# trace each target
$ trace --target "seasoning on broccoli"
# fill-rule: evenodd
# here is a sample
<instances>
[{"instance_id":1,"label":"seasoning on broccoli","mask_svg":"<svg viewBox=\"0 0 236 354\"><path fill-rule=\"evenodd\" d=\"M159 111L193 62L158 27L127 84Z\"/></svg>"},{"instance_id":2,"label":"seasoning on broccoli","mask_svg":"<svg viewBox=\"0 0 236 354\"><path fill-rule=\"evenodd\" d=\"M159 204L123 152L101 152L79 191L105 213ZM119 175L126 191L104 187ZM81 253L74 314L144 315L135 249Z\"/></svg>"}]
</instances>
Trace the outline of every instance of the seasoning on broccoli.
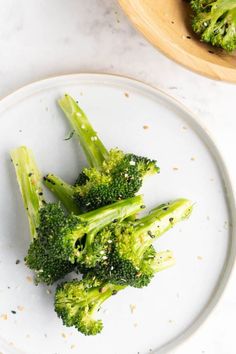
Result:
<instances>
[{"instance_id":1,"label":"seasoning on broccoli","mask_svg":"<svg viewBox=\"0 0 236 354\"><path fill-rule=\"evenodd\" d=\"M92 210L102 206L110 204L122 199L130 198L138 192L142 185L144 177L158 173L159 169L156 165L156 161L129 153L127 154L116 148L108 151L94 130L85 114L75 101L69 95L65 95L62 99L59 100L59 104L65 114L77 136L86 156L89 167L82 170L74 186L70 186L59 178L51 174L45 176L45 183L50 190L63 202L70 211L74 206L74 200L81 211ZM70 199L72 199L72 207L70 204Z\"/></svg>"},{"instance_id":2,"label":"seasoning on broccoli","mask_svg":"<svg viewBox=\"0 0 236 354\"><path fill-rule=\"evenodd\" d=\"M48 203L44 200L41 182L41 175L32 156L32 152L25 147L21 147L11 152L11 157L14 164L18 182L28 217L32 239L25 261L28 267L35 271L35 278L36 282L44 282L47 284L51 284L73 270L75 261L82 249L87 237L90 241L96 233L115 219L122 219L138 212L143 204L142 197L139 196L122 201L113 204L79 216L72 214L66 215L60 204L61 203Z\"/></svg>"},{"instance_id":3,"label":"seasoning on broccoli","mask_svg":"<svg viewBox=\"0 0 236 354\"><path fill-rule=\"evenodd\" d=\"M187 218L190 214L192 210L192 203L188 200L184 199L180 199L168 204L164 204L154 209L151 213L136 221L125 221L111 224L104 228L93 238L92 242L88 242L79 261L79 268L82 273L86 275L86 271L91 272L99 279L108 281L114 284L125 285L129 285L135 287L143 287L148 285L159 266L159 260L158 255L152 245L155 240L171 228L177 223Z\"/></svg>"},{"instance_id":4,"label":"seasoning on broccoli","mask_svg":"<svg viewBox=\"0 0 236 354\"><path fill-rule=\"evenodd\" d=\"M206 42L210 43L214 46L221 47L227 51L232 52L236 47L236 0L191 0L191 6L194 12L193 23L192 25L195 32L200 35L202 40Z\"/></svg>"},{"instance_id":5,"label":"seasoning on broccoli","mask_svg":"<svg viewBox=\"0 0 236 354\"><path fill-rule=\"evenodd\" d=\"M60 284L57 288L55 296L55 310L57 314L62 320L64 325L69 327L73 326L85 335L95 335L101 332L103 328L103 324L101 320L95 318L103 303L105 301L113 295L117 294L121 290L122 290L127 286L121 285L113 284L106 280L102 281L97 279L92 273L88 273L82 280L74 280L71 282L67 282ZM166 269L175 263L172 253L168 251L157 253L158 263L155 269L156 272Z\"/></svg>"}]
</instances>

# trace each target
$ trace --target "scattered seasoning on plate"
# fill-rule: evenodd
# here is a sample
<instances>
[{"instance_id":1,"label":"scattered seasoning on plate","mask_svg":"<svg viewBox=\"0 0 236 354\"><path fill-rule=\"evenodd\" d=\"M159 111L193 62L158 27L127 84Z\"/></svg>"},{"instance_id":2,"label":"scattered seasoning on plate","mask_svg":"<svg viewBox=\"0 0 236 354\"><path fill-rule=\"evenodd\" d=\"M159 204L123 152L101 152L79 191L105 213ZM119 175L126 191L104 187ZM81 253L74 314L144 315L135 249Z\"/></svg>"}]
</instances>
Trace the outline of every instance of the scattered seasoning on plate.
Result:
<instances>
[{"instance_id":1,"label":"scattered seasoning on plate","mask_svg":"<svg viewBox=\"0 0 236 354\"><path fill-rule=\"evenodd\" d=\"M189 160L194 161L196 160L195 157L190 157L192 158Z\"/></svg>"},{"instance_id":2,"label":"scattered seasoning on plate","mask_svg":"<svg viewBox=\"0 0 236 354\"><path fill-rule=\"evenodd\" d=\"M143 129L145 130L149 129L149 126L147 125L143 125Z\"/></svg>"},{"instance_id":3,"label":"scattered seasoning on plate","mask_svg":"<svg viewBox=\"0 0 236 354\"><path fill-rule=\"evenodd\" d=\"M137 326L138 328L138 323L136 321L134 324L135 329Z\"/></svg>"},{"instance_id":4,"label":"scattered seasoning on plate","mask_svg":"<svg viewBox=\"0 0 236 354\"><path fill-rule=\"evenodd\" d=\"M65 333L61 333L61 336L66 339L66 337L67 337Z\"/></svg>"},{"instance_id":5,"label":"scattered seasoning on plate","mask_svg":"<svg viewBox=\"0 0 236 354\"><path fill-rule=\"evenodd\" d=\"M172 167L173 171L178 171L180 169L177 167L173 167L173 169Z\"/></svg>"},{"instance_id":6,"label":"scattered seasoning on plate","mask_svg":"<svg viewBox=\"0 0 236 354\"><path fill-rule=\"evenodd\" d=\"M16 314L16 311L15 310L11 310L12 315L13 314Z\"/></svg>"},{"instance_id":7,"label":"scattered seasoning on plate","mask_svg":"<svg viewBox=\"0 0 236 354\"><path fill-rule=\"evenodd\" d=\"M125 92L124 95L125 97L129 98L129 93Z\"/></svg>"},{"instance_id":8,"label":"scattered seasoning on plate","mask_svg":"<svg viewBox=\"0 0 236 354\"><path fill-rule=\"evenodd\" d=\"M73 343L70 348L73 349L76 347Z\"/></svg>"},{"instance_id":9,"label":"scattered seasoning on plate","mask_svg":"<svg viewBox=\"0 0 236 354\"><path fill-rule=\"evenodd\" d=\"M17 266L20 262L20 260L18 258L15 263Z\"/></svg>"},{"instance_id":10,"label":"scattered seasoning on plate","mask_svg":"<svg viewBox=\"0 0 236 354\"><path fill-rule=\"evenodd\" d=\"M130 304L130 310L132 314L134 313L136 309L136 305L134 304Z\"/></svg>"},{"instance_id":11,"label":"scattered seasoning on plate","mask_svg":"<svg viewBox=\"0 0 236 354\"><path fill-rule=\"evenodd\" d=\"M197 256L198 261L199 260L203 260L203 257L201 256Z\"/></svg>"},{"instance_id":12,"label":"scattered seasoning on plate","mask_svg":"<svg viewBox=\"0 0 236 354\"><path fill-rule=\"evenodd\" d=\"M28 282L32 283L33 281L33 280L31 276L27 276L26 278Z\"/></svg>"},{"instance_id":13,"label":"scattered seasoning on plate","mask_svg":"<svg viewBox=\"0 0 236 354\"><path fill-rule=\"evenodd\" d=\"M182 130L187 130L188 128L186 126L182 126Z\"/></svg>"},{"instance_id":14,"label":"scattered seasoning on plate","mask_svg":"<svg viewBox=\"0 0 236 354\"><path fill-rule=\"evenodd\" d=\"M17 308L19 311L23 311L24 310L24 306L18 305Z\"/></svg>"},{"instance_id":15,"label":"scattered seasoning on plate","mask_svg":"<svg viewBox=\"0 0 236 354\"><path fill-rule=\"evenodd\" d=\"M5 321L8 320L8 315L6 314L2 314L0 317L0 319L5 320Z\"/></svg>"},{"instance_id":16,"label":"scattered seasoning on plate","mask_svg":"<svg viewBox=\"0 0 236 354\"><path fill-rule=\"evenodd\" d=\"M50 289L46 289L46 293L49 295L53 293L52 292Z\"/></svg>"},{"instance_id":17,"label":"scattered seasoning on plate","mask_svg":"<svg viewBox=\"0 0 236 354\"><path fill-rule=\"evenodd\" d=\"M26 338L29 339L30 337L29 333L28 335L27 333Z\"/></svg>"}]
</instances>

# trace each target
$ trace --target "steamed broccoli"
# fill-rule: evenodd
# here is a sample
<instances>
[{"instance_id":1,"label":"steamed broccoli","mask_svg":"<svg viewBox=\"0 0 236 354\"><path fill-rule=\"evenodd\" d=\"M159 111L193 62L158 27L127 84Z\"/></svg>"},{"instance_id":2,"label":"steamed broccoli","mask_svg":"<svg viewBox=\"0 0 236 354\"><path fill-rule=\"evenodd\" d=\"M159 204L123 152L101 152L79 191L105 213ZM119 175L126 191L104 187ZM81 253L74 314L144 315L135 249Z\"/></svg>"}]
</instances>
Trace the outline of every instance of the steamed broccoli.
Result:
<instances>
[{"instance_id":1,"label":"steamed broccoli","mask_svg":"<svg viewBox=\"0 0 236 354\"><path fill-rule=\"evenodd\" d=\"M11 157L15 167L17 178L28 217L32 239L25 261L29 268L35 271L36 277L36 282L43 282L51 284L75 268L73 264L86 243L86 237L91 240L97 232L114 220L121 219L138 212L142 206L142 197L138 196L127 200L118 202L112 205L78 216L72 214L66 215L59 203L49 203L48 205L44 199L41 183L41 176L30 150L25 147L21 147L12 151Z\"/></svg>"},{"instance_id":2,"label":"steamed broccoli","mask_svg":"<svg viewBox=\"0 0 236 354\"><path fill-rule=\"evenodd\" d=\"M158 267L156 260L157 255L152 245L154 240L170 229L178 222L188 217L192 210L192 203L185 199L180 199L170 203L164 204L155 209L148 215L136 221L125 221L111 224L104 228L93 238L92 242L88 241L82 256L79 261L79 269L84 274L88 271L93 273L99 279L108 281L115 284L124 285L128 285L136 287L142 287L148 285L156 271L156 266Z\"/></svg>"},{"instance_id":3,"label":"steamed broccoli","mask_svg":"<svg viewBox=\"0 0 236 354\"><path fill-rule=\"evenodd\" d=\"M70 96L66 95L59 100L59 104L68 119L78 138L86 156L90 168L84 168L80 174L74 186L70 186L59 178L51 174L45 176L45 183L50 190L61 200L65 203L66 207L71 210L70 200L72 200L72 208L74 208L74 200L81 211L86 211L95 209L99 207L113 203L119 200L131 197L141 188L144 177L159 172L159 168L156 165L156 161L147 158L125 153L118 149L107 150L97 135L85 114L75 101Z\"/></svg>"},{"instance_id":4,"label":"steamed broccoli","mask_svg":"<svg viewBox=\"0 0 236 354\"><path fill-rule=\"evenodd\" d=\"M121 285L113 284L108 281L104 281L98 280L93 274L89 274L80 281L76 280L58 285L55 296L55 310L57 314L62 320L64 325L69 326L67 327L73 326L79 330L82 333L86 335L95 335L101 332L103 325L102 321L96 319L96 315L100 308L103 302L119 291L125 288L125 285ZM155 272L163 270L173 265L174 261L173 254L169 251L157 253L156 259Z\"/></svg>"},{"instance_id":5,"label":"steamed broccoli","mask_svg":"<svg viewBox=\"0 0 236 354\"><path fill-rule=\"evenodd\" d=\"M195 13L193 20L193 30L198 34L200 34L202 40L206 42L210 43L215 46L221 47L227 51L232 52L236 47L236 0L191 0L191 6Z\"/></svg>"}]
</instances>

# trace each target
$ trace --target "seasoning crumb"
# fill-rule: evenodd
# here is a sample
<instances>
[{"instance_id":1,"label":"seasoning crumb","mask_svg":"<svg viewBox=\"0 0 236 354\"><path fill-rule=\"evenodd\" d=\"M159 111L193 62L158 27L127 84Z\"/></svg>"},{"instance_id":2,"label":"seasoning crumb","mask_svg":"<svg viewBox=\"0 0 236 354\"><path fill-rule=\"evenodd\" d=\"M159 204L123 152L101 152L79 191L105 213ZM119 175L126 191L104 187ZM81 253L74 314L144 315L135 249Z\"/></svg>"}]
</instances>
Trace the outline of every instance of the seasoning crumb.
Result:
<instances>
[{"instance_id":1,"label":"seasoning crumb","mask_svg":"<svg viewBox=\"0 0 236 354\"><path fill-rule=\"evenodd\" d=\"M45 332L44 337L47 338L47 334Z\"/></svg>"},{"instance_id":2,"label":"seasoning crumb","mask_svg":"<svg viewBox=\"0 0 236 354\"><path fill-rule=\"evenodd\" d=\"M137 326L138 328L138 323L136 321L134 324L135 329Z\"/></svg>"},{"instance_id":3,"label":"seasoning crumb","mask_svg":"<svg viewBox=\"0 0 236 354\"><path fill-rule=\"evenodd\" d=\"M129 93L126 92L124 93L125 97L129 98Z\"/></svg>"},{"instance_id":4,"label":"seasoning crumb","mask_svg":"<svg viewBox=\"0 0 236 354\"><path fill-rule=\"evenodd\" d=\"M28 334L27 333L26 338L30 338L30 335Z\"/></svg>"},{"instance_id":5,"label":"seasoning crumb","mask_svg":"<svg viewBox=\"0 0 236 354\"><path fill-rule=\"evenodd\" d=\"M134 304L130 304L130 310L132 314L134 313L136 309L136 305Z\"/></svg>"},{"instance_id":6,"label":"seasoning crumb","mask_svg":"<svg viewBox=\"0 0 236 354\"><path fill-rule=\"evenodd\" d=\"M17 266L20 262L20 260L18 258L15 263Z\"/></svg>"},{"instance_id":7,"label":"seasoning crumb","mask_svg":"<svg viewBox=\"0 0 236 354\"><path fill-rule=\"evenodd\" d=\"M21 133L22 131L20 128L19 132Z\"/></svg>"},{"instance_id":8,"label":"seasoning crumb","mask_svg":"<svg viewBox=\"0 0 236 354\"><path fill-rule=\"evenodd\" d=\"M65 333L61 333L61 335L64 339L65 338L67 337Z\"/></svg>"},{"instance_id":9,"label":"seasoning crumb","mask_svg":"<svg viewBox=\"0 0 236 354\"><path fill-rule=\"evenodd\" d=\"M203 257L201 256L197 256L198 261L199 260L203 260Z\"/></svg>"},{"instance_id":10,"label":"seasoning crumb","mask_svg":"<svg viewBox=\"0 0 236 354\"><path fill-rule=\"evenodd\" d=\"M4 320L8 320L8 315L6 314L2 314L0 317L0 319Z\"/></svg>"},{"instance_id":11,"label":"seasoning crumb","mask_svg":"<svg viewBox=\"0 0 236 354\"><path fill-rule=\"evenodd\" d=\"M73 343L70 348L73 349L76 347Z\"/></svg>"},{"instance_id":12,"label":"seasoning crumb","mask_svg":"<svg viewBox=\"0 0 236 354\"><path fill-rule=\"evenodd\" d=\"M53 293L52 292L50 289L46 289L46 293L49 295Z\"/></svg>"},{"instance_id":13,"label":"seasoning crumb","mask_svg":"<svg viewBox=\"0 0 236 354\"><path fill-rule=\"evenodd\" d=\"M171 169L173 169L173 171L178 171L179 169L179 168L175 166Z\"/></svg>"},{"instance_id":14,"label":"seasoning crumb","mask_svg":"<svg viewBox=\"0 0 236 354\"><path fill-rule=\"evenodd\" d=\"M173 324L174 322L174 321L170 319L169 321L168 319L168 323Z\"/></svg>"},{"instance_id":15,"label":"seasoning crumb","mask_svg":"<svg viewBox=\"0 0 236 354\"><path fill-rule=\"evenodd\" d=\"M107 309L104 309L103 312L103 314L107 313Z\"/></svg>"},{"instance_id":16,"label":"seasoning crumb","mask_svg":"<svg viewBox=\"0 0 236 354\"><path fill-rule=\"evenodd\" d=\"M80 92L80 96L83 96L83 92Z\"/></svg>"},{"instance_id":17,"label":"seasoning crumb","mask_svg":"<svg viewBox=\"0 0 236 354\"><path fill-rule=\"evenodd\" d=\"M19 305L18 307L17 305L17 309L20 311L23 311L24 310L24 306Z\"/></svg>"},{"instance_id":18,"label":"seasoning crumb","mask_svg":"<svg viewBox=\"0 0 236 354\"><path fill-rule=\"evenodd\" d=\"M11 310L12 315L13 314L16 314L16 311L15 310Z\"/></svg>"},{"instance_id":19,"label":"seasoning crumb","mask_svg":"<svg viewBox=\"0 0 236 354\"><path fill-rule=\"evenodd\" d=\"M192 158L189 160L194 161L197 159L195 157L190 157Z\"/></svg>"},{"instance_id":20,"label":"seasoning crumb","mask_svg":"<svg viewBox=\"0 0 236 354\"><path fill-rule=\"evenodd\" d=\"M147 125L143 125L143 129L145 130L149 129L149 126Z\"/></svg>"},{"instance_id":21,"label":"seasoning crumb","mask_svg":"<svg viewBox=\"0 0 236 354\"><path fill-rule=\"evenodd\" d=\"M27 276L26 278L28 282L32 283L33 281L33 280L31 276Z\"/></svg>"},{"instance_id":22,"label":"seasoning crumb","mask_svg":"<svg viewBox=\"0 0 236 354\"><path fill-rule=\"evenodd\" d=\"M182 126L183 131L184 130L185 130L189 129L185 126Z\"/></svg>"}]
</instances>

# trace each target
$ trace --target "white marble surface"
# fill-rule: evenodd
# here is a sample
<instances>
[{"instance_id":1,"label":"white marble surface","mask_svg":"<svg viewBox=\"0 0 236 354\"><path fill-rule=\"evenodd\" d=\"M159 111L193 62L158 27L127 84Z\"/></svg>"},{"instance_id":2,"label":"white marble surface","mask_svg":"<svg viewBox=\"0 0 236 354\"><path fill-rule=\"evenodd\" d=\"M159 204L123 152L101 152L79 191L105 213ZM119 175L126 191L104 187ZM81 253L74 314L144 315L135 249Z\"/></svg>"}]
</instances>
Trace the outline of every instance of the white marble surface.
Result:
<instances>
[{"instance_id":1,"label":"white marble surface","mask_svg":"<svg viewBox=\"0 0 236 354\"><path fill-rule=\"evenodd\" d=\"M236 141L235 137L236 129L235 107L236 86L219 82L215 82L190 72L170 61L157 51L141 36L132 27L115 0L0 0L0 99L20 87L33 81L54 75L79 72L106 72L126 75L142 80L158 87L169 93L195 112L211 134L220 149L232 176L232 181L236 184L236 165L235 161ZM172 352L174 354L236 354L235 329L236 307L236 274L234 274L220 303L205 325L186 343Z\"/></svg>"}]
</instances>

